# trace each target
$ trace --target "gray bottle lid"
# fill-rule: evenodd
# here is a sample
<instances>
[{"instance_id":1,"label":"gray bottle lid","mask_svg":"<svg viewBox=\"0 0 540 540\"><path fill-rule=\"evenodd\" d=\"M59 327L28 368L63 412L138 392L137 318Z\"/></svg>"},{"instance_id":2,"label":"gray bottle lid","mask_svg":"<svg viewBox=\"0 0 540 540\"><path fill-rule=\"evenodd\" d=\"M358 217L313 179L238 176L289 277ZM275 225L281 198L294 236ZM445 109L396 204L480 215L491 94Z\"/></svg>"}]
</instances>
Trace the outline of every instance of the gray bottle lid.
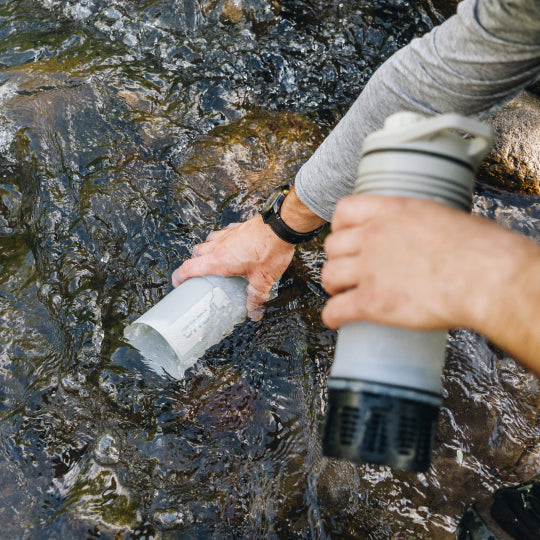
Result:
<instances>
[{"instance_id":1,"label":"gray bottle lid","mask_svg":"<svg viewBox=\"0 0 540 540\"><path fill-rule=\"evenodd\" d=\"M406 150L424 152L432 152L435 146L438 155L443 155L450 159L469 164L473 169L478 165L492 144L492 132L490 127L477 120L452 113L429 117L411 112L400 112L392 115L387 118L382 129L367 136L363 145L362 154L366 155L375 152L397 150Z\"/></svg>"}]
</instances>

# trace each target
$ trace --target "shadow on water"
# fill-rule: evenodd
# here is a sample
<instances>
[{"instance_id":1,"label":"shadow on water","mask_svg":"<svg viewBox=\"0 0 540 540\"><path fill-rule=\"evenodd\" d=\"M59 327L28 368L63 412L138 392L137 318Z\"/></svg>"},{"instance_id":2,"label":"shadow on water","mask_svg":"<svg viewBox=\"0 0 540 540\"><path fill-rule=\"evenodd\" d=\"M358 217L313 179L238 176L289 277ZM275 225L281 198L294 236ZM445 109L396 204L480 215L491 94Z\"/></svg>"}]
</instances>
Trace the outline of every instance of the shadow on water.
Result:
<instances>
[{"instance_id":1,"label":"shadow on water","mask_svg":"<svg viewBox=\"0 0 540 540\"><path fill-rule=\"evenodd\" d=\"M451 538L464 506L504 483L528 478L538 466L538 382L480 336L459 330L452 334L445 373L445 399L433 464L428 473L419 476L321 458L319 435L325 407L325 383L336 337L318 319L325 298L318 275L323 259L318 245L300 250L261 323L246 322L205 356L180 382L153 374L122 338L122 328L167 293L172 270L208 232L252 214L271 186L293 176L384 59L396 49L450 15L448 5L394 0L323 2L244 0L136 0L0 0L0 435L1 538L397 538ZM540 206L534 198L478 186L475 210L538 239Z\"/></svg>"}]
</instances>

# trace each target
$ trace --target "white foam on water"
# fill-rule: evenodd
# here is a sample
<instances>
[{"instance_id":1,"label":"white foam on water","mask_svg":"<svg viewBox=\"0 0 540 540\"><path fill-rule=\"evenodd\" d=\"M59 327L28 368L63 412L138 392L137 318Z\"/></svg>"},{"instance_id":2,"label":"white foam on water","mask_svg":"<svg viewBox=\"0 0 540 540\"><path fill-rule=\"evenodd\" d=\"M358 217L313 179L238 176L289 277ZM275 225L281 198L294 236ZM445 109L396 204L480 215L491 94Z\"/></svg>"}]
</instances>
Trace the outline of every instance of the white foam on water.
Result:
<instances>
[{"instance_id":1,"label":"white foam on water","mask_svg":"<svg viewBox=\"0 0 540 540\"><path fill-rule=\"evenodd\" d=\"M130 32L128 32L124 37L122 42L126 45L130 47L134 47L138 45L139 41L136 35Z\"/></svg>"},{"instance_id":2,"label":"white foam on water","mask_svg":"<svg viewBox=\"0 0 540 540\"><path fill-rule=\"evenodd\" d=\"M14 159L10 152L10 148L15 136L15 129L9 121L3 118L0 118L0 153L5 159L12 160ZM0 107L8 100L17 95L18 86L14 83L9 81L0 86Z\"/></svg>"},{"instance_id":3,"label":"white foam on water","mask_svg":"<svg viewBox=\"0 0 540 540\"><path fill-rule=\"evenodd\" d=\"M0 106L7 100L13 97L17 94L18 87L15 83L11 82L7 82L0 87Z\"/></svg>"},{"instance_id":4,"label":"white foam on water","mask_svg":"<svg viewBox=\"0 0 540 540\"><path fill-rule=\"evenodd\" d=\"M69 17L71 17L76 20L82 20L87 18L93 14L92 10L95 6L94 1L92 0L81 0L83 1L74 4L68 3L64 9L64 14Z\"/></svg>"},{"instance_id":5,"label":"white foam on water","mask_svg":"<svg viewBox=\"0 0 540 540\"><path fill-rule=\"evenodd\" d=\"M12 143L14 139L14 132L10 131L8 126L3 122L0 122L0 152L5 158L12 159L10 152L10 148Z\"/></svg>"},{"instance_id":6,"label":"white foam on water","mask_svg":"<svg viewBox=\"0 0 540 540\"><path fill-rule=\"evenodd\" d=\"M61 2L61 0L43 0L42 3L43 7L47 9L51 9L57 7Z\"/></svg>"}]
</instances>

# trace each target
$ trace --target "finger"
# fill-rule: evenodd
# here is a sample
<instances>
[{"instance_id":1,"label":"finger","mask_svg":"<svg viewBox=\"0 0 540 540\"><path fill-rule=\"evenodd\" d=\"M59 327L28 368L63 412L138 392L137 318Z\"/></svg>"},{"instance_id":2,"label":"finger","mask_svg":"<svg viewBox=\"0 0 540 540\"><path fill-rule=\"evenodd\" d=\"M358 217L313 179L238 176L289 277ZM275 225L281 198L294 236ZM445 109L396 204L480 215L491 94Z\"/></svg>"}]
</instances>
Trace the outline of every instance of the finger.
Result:
<instances>
[{"instance_id":1,"label":"finger","mask_svg":"<svg viewBox=\"0 0 540 540\"><path fill-rule=\"evenodd\" d=\"M402 203L403 197L393 197L380 195L364 194L357 194L342 199L337 203L333 217L331 227L332 231L337 231L343 228L362 225L377 215L394 211Z\"/></svg>"},{"instance_id":2,"label":"finger","mask_svg":"<svg viewBox=\"0 0 540 540\"><path fill-rule=\"evenodd\" d=\"M246 304L248 312L248 316L254 321L260 320L264 314L265 308L264 304L267 302L270 296L270 291L271 287L256 288L251 281L247 287L247 300Z\"/></svg>"},{"instance_id":3,"label":"finger","mask_svg":"<svg viewBox=\"0 0 540 540\"><path fill-rule=\"evenodd\" d=\"M224 272L223 264L210 257L203 256L195 258L189 259L174 271L172 275L172 283L175 288L191 277L196 277L204 275L224 275L223 270Z\"/></svg>"},{"instance_id":4,"label":"finger","mask_svg":"<svg viewBox=\"0 0 540 540\"><path fill-rule=\"evenodd\" d=\"M223 229L219 230L210 232L206 239L206 242L211 242L216 240L222 237L227 235L231 230L232 229L240 225L240 223L232 223L228 225Z\"/></svg>"},{"instance_id":5,"label":"finger","mask_svg":"<svg viewBox=\"0 0 540 540\"><path fill-rule=\"evenodd\" d=\"M330 295L334 295L358 285L364 278L362 270L362 261L356 256L346 256L331 260L326 262L321 271L321 281L324 288Z\"/></svg>"},{"instance_id":6,"label":"finger","mask_svg":"<svg viewBox=\"0 0 540 540\"><path fill-rule=\"evenodd\" d=\"M337 329L349 322L360 320L366 315L359 301L359 297L357 289L350 289L346 291L330 298L326 303L321 313L322 322L331 329Z\"/></svg>"},{"instance_id":7,"label":"finger","mask_svg":"<svg viewBox=\"0 0 540 540\"><path fill-rule=\"evenodd\" d=\"M248 311L248 316L252 321L256 322L262 319L263 316L265 311L265 307L264 304L263 304L256 307L251 307Z\"/></svg>"},{"instance_id":8,"label":"finger","mask_svg":"<svg viewBox=\"0 0 540 540\"><path fill-rule=\"evenodd\" d=\"M216 249L216 242L205 242L203 243L194 245L192 251L192 257L198 257L202 256L207 255Z\"/></svg>"},{"instance_id":9,"label":"finger","mask_svg":"<svg viewBox=\"0 0 540 540\"><path fill-rule=\"evenodd\" d=\"M350 227L352 228L341 229L327 236L324 243L324 250L328 258L331 259L335 257L350 256L358 254L360 250L359 241L359 237L361 233L360 227Z\"/></svg>"},{"instance_id":10,"label":"finger","mask_svg":"<svg viewBox=\"0 0 540 540\"><path fill-rule=\"evenodd\" d=\"M230 234L231 230L241 224L239 223L232 223L223 229L216 231L211 232L203 243L197 244L193 247L192 252L192 257L197 257L211 253L216 247L218 243L215 241L222 240Z\"/></svg>"}]
</instances>

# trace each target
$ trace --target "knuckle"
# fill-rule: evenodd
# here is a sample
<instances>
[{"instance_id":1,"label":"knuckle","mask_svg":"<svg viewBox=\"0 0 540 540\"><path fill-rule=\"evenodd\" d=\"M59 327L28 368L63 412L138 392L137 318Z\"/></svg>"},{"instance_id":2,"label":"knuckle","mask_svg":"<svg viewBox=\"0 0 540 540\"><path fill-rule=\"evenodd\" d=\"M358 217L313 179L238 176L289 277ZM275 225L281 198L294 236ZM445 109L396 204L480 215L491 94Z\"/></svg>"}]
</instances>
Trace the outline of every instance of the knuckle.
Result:
<instances>
[{"instance_id":1,"label":"knuckle","mask_svg":"<svg viewBox=\"0 0 540 540\"><path fill-rule=\"evenodd\" d=\"M335 237L333 234L331 234L325 238L323 245L323 248L326 254L331 257L333 253L333 249Z\"/></svg>"}]
</instances>

